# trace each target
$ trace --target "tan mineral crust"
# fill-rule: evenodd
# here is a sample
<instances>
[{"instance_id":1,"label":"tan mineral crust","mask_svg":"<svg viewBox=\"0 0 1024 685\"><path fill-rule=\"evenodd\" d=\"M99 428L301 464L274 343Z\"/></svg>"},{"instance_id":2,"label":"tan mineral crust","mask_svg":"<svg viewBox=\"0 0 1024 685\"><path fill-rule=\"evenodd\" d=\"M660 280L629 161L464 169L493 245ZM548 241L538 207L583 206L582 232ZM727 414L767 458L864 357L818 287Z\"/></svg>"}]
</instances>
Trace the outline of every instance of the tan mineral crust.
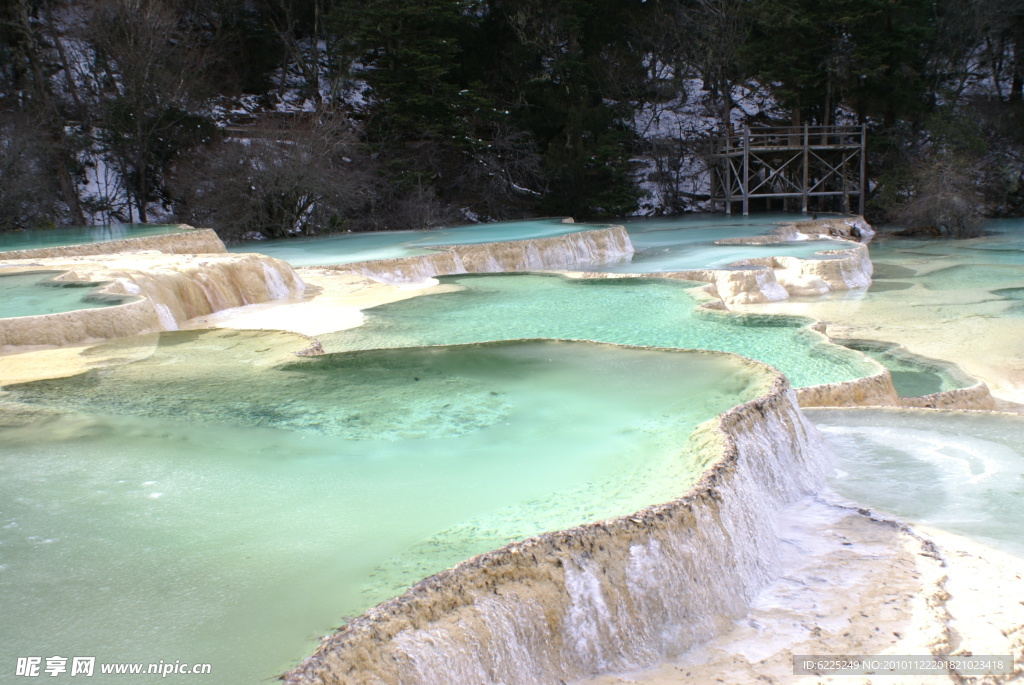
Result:
<instances>
[{"instance_id":1,"label":"tan mineral crust","mask_svg":"<svg viewBox=\"0 0 1024 685\"><path fill-rule=\"evenodd\" d=\"M514 272L557 269L579 262L612 263L629 257L634 251L625 228L620 225L548 237L490 243L438 246L434 254L402 258L371 260L332 267L340 270L357 272L376 280L392 283L422 281L435 276L468 273Z\"/></svg>"},{"instance_id":2,"label":"tan mineral crust","mask_svg":"<svg viewBox=\"0 0 1024 685\"><path fill-rule=\"evenodd\" d=\"M0 252L1 259L34 259L75 256L102 255L124 252L151 250L171 254L189 254L222 253L226 251L223 243L213 229L198 229L181 223L182 232L164 235L137 237L118 240L66 246L60 246Z\"/></svg>"},{"instance_id":3,"label":"tan mineral crust","mask_svg":"<svg viewBox=\"0 0 1024 685\"><path fill-rule=\"evenodd\" d=\"M672 685L682 683L880 684L983 683L1019 682L1024 673L1024 561L959 536L923 527L910 528L864 511L810 497L784 509L779 518L782 535L793 545L793 554L785 558L783 574L758 595L746 616L702 646L646 670L582 679L577 683L589 685ZM928 675L795 675L793 655L849 656L862 655L879 657L944 655L965 656L974 655L1014 655L1015 667L1012 676L968 676L944 672Z\"/></svg>"},{"instance_id":4,"label":"tan mineral crust","mask_svg":"<svg viewBox=\"0 0 1024 685\"><path fill-rule=\"evenodd\" d=\"M1003 315L1009 303L981 290L933 290L916 283L905 289L876 291L867 300L856 293L822 299L809 297L769 302L748 311L801 315L826 322L830 335L836 338L873 340L897 343L918 354L955 363L988 386L1000 410L1020 410L1012 404L1024 404L1024 318ZM949 263L924 254L913 266L918 277L948 267Z\"/></svg>"},{"instance_id":5,"label":"tan mineral crust","mask_svg":"<svg viewBox=\"0 0 1024 685\"><path fill-rule=\"evenodd\" d=\"M439 285L435 278L404 284L388 284L373 280L356 272L339 270L329 267L299 267L295 271L308 287L301 296L259 304L227 309L193 319L183 324L181 328L206 328L213 327L258 330L287 330L310 336L352 328L363 324L363 310L426 293L432 294L457 289L453 286Z\"/></svg>"},{"instance_id":6,"label":"tan mineral crust","mask_svg":"<svg viewBox=\"0 0 1024 685\"><path fill-rule=\"evenodd\" d=\"M635 683L1010 683L1008 677L794 676L793 654L1014 654L1018 680L1024 663L1024 561L941 531L914 529L835 499L824 486L825 446L796 406L898 405L887 370L866 379L793 392L779 376L765 396L724 413L693 436L718 457L698 483L678 499L628 516L546 534L472 558L417 585L344 626L286 678L289 683L518 682L525 676L510 667L529 662L537 682ZM109 281L108 292L145 296L120 308L142 312L126 323L110 324L109 338L148 331L151 335L95 346L77 344L105 337L85 322L46 321L51 332L0 328L0 384L70 375L99 365L127 363L150 352L160 330L215 327L287 330L308 337L360 325L364 308L445 289L432 275L480 270L559 269L585 250L614 260L633 251L623 230L550 237L544 245L455 246L425 258L297 269L262 255L203 254L173 255L150 250L106 256L60 254L19 261L19 269L63 269L70 280ZM919 353L958 362L1006 399L1024 399L1024 355L1004 336L990 342L988 323L962 322L953 342L911 314L914 294L868 311L839 302L777 301L794 294L860 287L872 272L864 247L851 241L841 258L823 261L774 259L739 271L655 275L703 282L715 306L801 314L827 320L830 335L900 342ZM829 221L783 227L778 231L852 239L865 236L866 224ZM636 641L656 634L660 625L689 625L663 654L645 653ZM975 406L992 400L983 385L924 401L932 406ZM589 642L570 642L567 621L588 636ZM31 339L52 349L25 349ZM309 341L294 337L295 352ZM7 254L0 265L14 266Z\"/></svg>"},{"instance_id":7,"label":"tan mineral crust","mask_svg":"<svg viewBox=\"0 0 1024 685\"><path fill-rule=\"evenodd\" d=\"M152 250L105 255L39 258L28 260L10 260L0 256L0 266L5 274L38 271L60 271L55 280L103 283L97 292L140 297L121 305L53 314L0 319L0 349L80 344L162 330L174 330L189 319L224 309L262 302L302 292L304 285L292 267L284 262L264 255L219 253L194 255L167 254Z\"/></svg>"},{"instance_id":8,"label":"tan mineral crust","mask_svg":"<svg viewBox=\"0 0 1024 685\"><path fill-rule=\"evenodd\" d=\"M1013 320L1009 317L987 316L982 309L976 316L965 318L943 315L943 305L937 301L934 293L925 289L911 288L867 301L834 299L819 301L792 300L782 303L772 303L748 311L803 315L827 322L830 335L839 338L865 338L901 344L919 354L954 362L969 373L985 382L996 398L1016 403L1024 403L1024 320Z\"/></svg>"}]
</instances>

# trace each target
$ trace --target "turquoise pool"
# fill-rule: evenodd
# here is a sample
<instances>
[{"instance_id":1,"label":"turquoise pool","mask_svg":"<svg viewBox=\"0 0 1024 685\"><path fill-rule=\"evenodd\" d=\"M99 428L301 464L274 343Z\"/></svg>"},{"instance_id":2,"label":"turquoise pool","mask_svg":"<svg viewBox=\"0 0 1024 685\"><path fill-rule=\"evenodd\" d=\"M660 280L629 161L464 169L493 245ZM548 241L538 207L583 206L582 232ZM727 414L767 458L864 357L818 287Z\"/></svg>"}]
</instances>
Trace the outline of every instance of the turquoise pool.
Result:
<instances>
[{"instance_id":1,"label":"turquoise pool","mask_svg":"<svg viewBox=\"0 0 1024 685\"><path fill-rule=\"evenodd\" d=\"M736 353L768 363L783 372L796 387L857 379L874 373L878 368L855 352L828 343L819 335L805 329L813 321L799 317L743 315L701 309L688 290L700 284L666 279L600 278L579 280L541 274L451 275L438 279L442 284L458 286L459 291L420 296L366 310L366 321L361 327L319 336L328 351L454 344L491 340L530 338L582 339L641 346L719 350Z\"/></svg>"},{"instance_id":2,"label":"turquoise pool","mask_svg":"<svg viewBox=\"0 0 1024 685\"><path fill-rule=\"evenodd\" d=\"M581 343L542 341L358 352L300 359L290 354L306 342L286 333L169 332L145 361L101 368L70 378L8 386L0 422L0 607L0 647L6 655L94 655L101 662L209 662L216 682L255 683L272 677L313 650L317 636L422 578L508 541L638 509L680 495L702 472L709 457L688 445L695 426L764 391L771 378L766 371L733 358L681 351L657 351ZM142 677L132 682L190 682L188 676ZM12 679L13 668L0 671L0 681Z\"/></svg>"},{"instance_id":3,"label":"turquoise pool","mask_svg":"<svg viewBox=\"0 0 1024 685\"><path fill-rule=\"evenodd\" d=\"M560 218L480 224L422 231L387 231L344 234L315 238L284 239L265 241L251 241L228 248L231 253L257 252L285 260L295 266L306 266L330 264L344 264L361 261L416 256L432 253L431 247L455 244L469 244L550 237L599 228L595 225L564 223Z\"/></svg>"},{"instance_id":4,"label":"turquoise pool","mask_svg":"<svg viewBox=\"0 0 1024 685\"><path fill-rule=\"evenodd\" d=\"M0 232L0 253L7 251L64 246L150 236L172 234L187 230L176 224L120 224L122 225L66 227L25 231L8 231Z\"/></svg>"},{"instance_id":5,"label":"turquoise pool","mask_svg":"<svg viewBox=\"0 0 1024 685\"><path fill-rule=\"evenodd\" d=\"M55 281L49 280L62 272L35 271L30 273L12 274L5 274L0 270L0 319L5 318L51 314L83 309L97 308L120 304L133 298L115 295L97 294L94 291L103 284Z\"/></svg>"},{"instance_id":6,"label":"turquoise pool","mask_svg":"<svg viewBox=\"0 0 1024 685\"><path fill-rule=\"evenodd\" d=\"M442 277L452 292L428 294L368 310L365 326L321 337L329 355L304 359L291 355L309 341L284 333L217 331L167 333L153 350L129 354L118 346L117 362L70 378L7 386L0 398L0 600L8 619L0 625L0 646L8 655L96 655L101 662L180 660L214 663L214 678L253 683L271 677L312 651L320 634L425 576L513 539L628 512L677 496L703 471L709 457L688 442L695 426L765 390L768 374L739 360L692 352L522 338L569 338L661 348L704 348L731 351L777 366L796 387L859 378L878 369L874 363L805 329L811 318L703 311L688 289L699 284L661 279L616 278L575 280L536 273ZM841 455L833 486L861 502L952 528L958 519L968 533L1014 545L1019 516L996 520L985 501L1009 509L1019 492L1013 438L1018 424L915 424L866 415L862 422L839 412L814 415ZM1012 247L992 249L980 242L961 256L943 245L885 245L877 295L900 298L903 286L942 294L950 276L984 284L984 301L1005 314L1017 306L1023 283L980 269L939 273L993 252L1000 265L1017 269ZM736 257L705 243L718 238L761 234L772 226L764 217L656 222L628 228L644 259L676 269L692 257L703 266ZM317 264L325 253L372 258L425 251L430 244L489 242L508 233L499 225L409 240L410 234L339 236L323 248L285 240L280 247ZM591 227L541 222L519 229L545 236ZM781 254L776 246L740 246L753 251ZM815 251L818 245L797 242L786 249ZM919 377L918 391L944 381ZM906 503L908 488L921 495Z\"/></svg>"},{"instance_id":7,"label":"turquoise pool","mask_svg":"<svg viewBox=\"0 0 1024 685\"><path fill-rule=\"evenodd\" d=\"M804 240L765 245L719 245L714 242L726 238L747 238L767 234L780 223L806 220L807 216L780 213L741 217L728 217L723 215L662 218L629 221L624 224L636 252L630 261L598 269L615 273L658 273L709 268L721 268L740 260L776 256L789 256L803 258L826 259L835 258L820 252L841 248L847 244L831 240Z\"/></svg>"},{"instance_id":8,"label":"turquoise pool","mask_svg":"<svg viewBox=\"0 0 1024 685\"><path fill-rule=\"evenodd\" d=\"M890 370L893 386L900 397L919 397L973 386L978 382L953 364L923 357L908 352L897 345L863 340L836 340L842 346L864 353Z\"/></svg>"}]
</instances>

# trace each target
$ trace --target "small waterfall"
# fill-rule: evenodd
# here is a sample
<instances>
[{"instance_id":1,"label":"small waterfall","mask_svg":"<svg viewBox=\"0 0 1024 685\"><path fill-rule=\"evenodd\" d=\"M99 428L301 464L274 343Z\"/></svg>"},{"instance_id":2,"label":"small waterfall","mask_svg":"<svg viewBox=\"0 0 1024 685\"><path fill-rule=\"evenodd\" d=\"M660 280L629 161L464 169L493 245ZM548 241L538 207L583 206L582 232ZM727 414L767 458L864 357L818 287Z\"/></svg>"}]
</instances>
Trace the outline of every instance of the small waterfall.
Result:
<instances>
[{"instance_id":1,"label":"small waterfall","mask_svg":"<svg viewBox=\"0 0 1024 685\"><path fill-rule=\"evenodd\" d=\"M218 311L232 307L220 295L218 284L210 274L199 272L194 274L193 280L203 293L208 303L211 311ZM248 304L243 297L242 304Z\"/></svg>"},{"instance_id":2,"label":"small waterfall","mask_svg":"<svg viewBox=\"0 0 1024 685\"><path fill-rule=\"evenodd\" d=\"M694 432L700 447L722 454L685 497L623 517L546 534L479 556L417 584L403 596L377 606L324 642L314 655L285 677L288 683L551 683L603 672L637 669L705 642L743 615L752 598L779 573L780 544L773 517L780 508L822 487L828 451L817 432L802 415L785 380L779 377L771 394L727 412Z\"/></svg>"},{"instance_id":3,"label":"small waterfall","mask_svg":"<svg viewBox=\"0 0 1024 685\"><path fill-rule=\"evenodd\" d=\"M604 265L619 262L633 254L633 247L623 226L584 231L545 238L477 244L444 246L435 254L413 257L367 261L335 266L339 270L356 271L372 279L387 283L402 283L422 281L435 276L468 273L491 273L558 269L580 265Z\"/></svg>"},{"instance_id":4,"label":"small waterfall","mask_svg":"<svg viewBox=\"0 0 1024 685\"><path fill-rule=\"evenodd\" d=\"M305 284L290 265L280 260L259 254L229 254L225 253L186 257L151 255L140 257L140 266L133 268L118 264L110 268L103 263L76 265L76 271L84 279L98 281L114 281L111 292L140 295L151 301L161 330L175 330L186 320L225 309L264 302L305 290Z\"/></svg>"},{"instance_id":5,"label":"small waterfall","mask_svg":"<svg viewBox=\"0 0 1024 685\"><path fill-rule=\"evenodd\" d=\"M163 330L170 331L179 330L179 324L168 306L154 302L154 307L156 311L159 323Z\"/></svg>"},{"instance_id":6,"label":"small waterfall","mask_svg":"<svg viewBox=\"0 0 1024 685\"><path fill-rule=\"evenodd\" d=\"M299 287L290 286L285 280L285 276L279 269L279 265L270 263L262 260L260 264L264 274L267 290L270 295L270 299L279 299L287 296L293 293L302 293L305 289L305 284L300 281L298 283Z\"/></svg>"},{"instance_id":7,"label":"small waterfall","mask_svg":"<svg viewBox=\"0 0 1024 685\"><path fill-rule=\"evenodd\" d=\"M562 623L566 634L568 651L572 654L572 661L588 671L602 671L610 666L606 647L615 637L612 613L609 609L600 578L600 569L590 568L589 560L585 558L567 559L563 565L566 591L570 601Z\"/></svg>"}]
</instances>

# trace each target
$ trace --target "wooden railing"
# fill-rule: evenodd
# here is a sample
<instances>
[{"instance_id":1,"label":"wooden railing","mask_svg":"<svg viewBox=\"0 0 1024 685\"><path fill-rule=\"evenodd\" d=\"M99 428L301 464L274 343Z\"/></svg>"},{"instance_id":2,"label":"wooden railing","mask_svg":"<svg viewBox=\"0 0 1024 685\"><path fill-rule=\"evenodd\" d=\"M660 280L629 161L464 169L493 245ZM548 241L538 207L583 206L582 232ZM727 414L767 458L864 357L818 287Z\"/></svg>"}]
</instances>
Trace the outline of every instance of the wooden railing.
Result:
<instances>
[{"instance_id":1,"label":"wooden railing","mask_svg":"<svg viewBox=\"0 0 1024 685\"><path fill-rule=\"evenodd\" d=\"M711 135L712 154L726 154L739 153L746 149L752 150L801 148L806 145L812 147L859 147L864 130L862 126L805 126L801 127L761 127L751 130L717 132Z\"/></svg>"}]
</instances>

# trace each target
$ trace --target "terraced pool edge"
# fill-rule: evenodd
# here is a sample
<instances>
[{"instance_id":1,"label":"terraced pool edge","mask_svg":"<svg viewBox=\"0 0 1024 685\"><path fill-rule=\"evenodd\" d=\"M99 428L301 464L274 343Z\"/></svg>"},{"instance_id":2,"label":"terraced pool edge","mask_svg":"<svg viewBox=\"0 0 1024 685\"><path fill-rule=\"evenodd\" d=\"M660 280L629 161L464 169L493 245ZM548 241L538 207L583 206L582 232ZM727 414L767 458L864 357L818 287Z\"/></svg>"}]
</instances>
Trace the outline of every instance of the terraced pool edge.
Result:
<instances>
[{"instance_id":1,"label":"terraced pool edge","mask_svg":"<svg viewBox=\"0 0 1024 685\"><path fill-rule=\"evenodd\" d=\"M718 449L719 455L696 484L676 501L653 505L632 514L530 538L472 558L420 582L403 595L376 606L325 640L318 650L284 678L287 683L396 683L438 672L458 678L485 672L498 681L524 673L519 657L529 655L531 675L547 681L570 680L593 671L598 662L612 670L651 662L663 649L661 632L683 614L687 628L673 638L673 651L697 643L745 613L748 601L771 576L778 543L768 514L822 486L824 474L816 431L804 419L785 378L773 370L774 380L767 394L720 414L701 436L706 449ZM469 639L476 649L453 651L429 663L408 653L409 642L432 636L454 642ZM646 569L658 568L657 580L647 587L630 571L640 558ZM725 542L737 536L759 542L742 550ZM716 588L712 593L693 593L693 584ZM580 631L599 630L589 641ZM592 615L579 626L580 613ZM588 623L601 615L599 628ZM625 600L606 602L598 595Z\"/></svg>"}]
</instances>

